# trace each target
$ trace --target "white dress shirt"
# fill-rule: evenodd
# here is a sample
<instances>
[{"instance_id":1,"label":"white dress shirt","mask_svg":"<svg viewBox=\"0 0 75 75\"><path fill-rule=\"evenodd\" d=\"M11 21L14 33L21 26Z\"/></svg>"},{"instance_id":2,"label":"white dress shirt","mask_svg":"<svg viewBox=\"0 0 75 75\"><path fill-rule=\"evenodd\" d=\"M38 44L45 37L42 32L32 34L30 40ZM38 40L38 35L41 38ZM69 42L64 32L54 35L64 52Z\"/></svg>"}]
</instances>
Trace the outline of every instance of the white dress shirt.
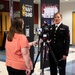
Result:
<instances>
[{"instance_id":1,"label":"white dress shirt","mask_svg":"<svg viewBox=\"0 0 75 75\"><path fill-rule=\"evenodd\" d=\"M56 29L55 30L59 29L57 28L61 25L61 21L59 24L55 24Z\"/></svg>"}]
</instances>

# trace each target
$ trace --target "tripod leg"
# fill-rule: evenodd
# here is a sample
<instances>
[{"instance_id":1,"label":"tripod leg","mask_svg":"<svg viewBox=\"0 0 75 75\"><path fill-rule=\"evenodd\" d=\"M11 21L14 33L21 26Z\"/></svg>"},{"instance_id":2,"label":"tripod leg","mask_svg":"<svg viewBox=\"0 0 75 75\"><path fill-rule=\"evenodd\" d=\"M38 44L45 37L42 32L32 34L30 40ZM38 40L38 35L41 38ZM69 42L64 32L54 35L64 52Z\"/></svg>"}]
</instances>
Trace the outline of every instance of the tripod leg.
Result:
<instances>
[{"instance_id":1,"label":"tripod leg","mask_svg":"<svg viewBox=\"0 0 75 75\"><path fill-rule=\"evenodd\" d=\"M42 62L41 63L42 69L42 73L41 71L40 75L44 75L44 70L46 58L46 42L43 42L41 48L42 50L41 57L42 61L41 59Z\"/></svg>"},{"instance_id":2,"label":"tripod leg","mask_svg":"<svg viewBox=\"0 0 75 75\"><path fill-rule=\"evenodd\" d=\"M47 45L49 46L50 52L58 68L61 69L61 67L60 67L58 62L50 46L48 42Z\"/></svg>"},{"instance_id":3,"label":"tripod leg","mask_svg":"<svg viewBox=\"0 0 75 75\"><path fill-rule=\"evenodd\" d=\"M38 53L33 65L33 70L32 70L30 75L34 72L35 65L40 54L39 43L39 39L38 42Z\"/></svg>"},{"instance_id":4,"label":"tripod leg","mask_svg":"<svg viewBox=\"0 0 75 75\"><path fill-rule=\"evenodd\" d=\"M39 56L40 52L39 50L38 53L38 54L33 65L33 68L35 68L35 65Z\"/></svg>"},{"instance_id":5,"label":"tripod leg","mask_svg":"<svg viewBox=\"0 0 75 75\"><path fill-rule=\"evenodd\" d=\"M41 72L40 75L44 75L45 74Z\"/></svg>"},{"instance_id":6,"label":"tripod leg","mask_svg":"<svg viewBox=\"0 0 75 75\"><path fill-rule=\"evenodd\" d=\"M33 70L32 70L30 75L34 72L35 65L39 56L40 52L39 50L38 53L38 54L33 65Z\"/></svg>"}]
</instances>

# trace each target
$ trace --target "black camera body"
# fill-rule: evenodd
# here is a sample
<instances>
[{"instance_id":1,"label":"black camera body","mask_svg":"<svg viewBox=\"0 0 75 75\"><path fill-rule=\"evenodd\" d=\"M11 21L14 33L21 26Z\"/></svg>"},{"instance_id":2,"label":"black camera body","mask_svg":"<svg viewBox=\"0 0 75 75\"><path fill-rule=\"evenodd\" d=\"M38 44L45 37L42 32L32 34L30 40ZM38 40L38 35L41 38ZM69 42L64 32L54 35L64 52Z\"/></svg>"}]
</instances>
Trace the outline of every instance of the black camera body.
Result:
<instances>
[{"instance_id":1,"label":"black camera body","mask_svg":"<svg viewBox=\"0 0 75 75\"><path fill-rule=\"evenodd\" d=\"M48 40L49 36L49 26L46 22L41 28L37 28L36 30L40 38L44 41Z\"/></svg>"}]
</instances>

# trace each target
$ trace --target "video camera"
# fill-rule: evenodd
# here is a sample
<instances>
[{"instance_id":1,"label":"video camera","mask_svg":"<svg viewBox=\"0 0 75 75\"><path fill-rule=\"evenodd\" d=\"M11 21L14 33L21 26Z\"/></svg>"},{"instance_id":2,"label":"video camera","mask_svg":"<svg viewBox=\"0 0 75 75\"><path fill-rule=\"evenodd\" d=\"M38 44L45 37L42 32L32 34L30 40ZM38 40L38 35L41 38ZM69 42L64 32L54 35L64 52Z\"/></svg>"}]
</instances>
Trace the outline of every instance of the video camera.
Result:
<instances>
[{"instance_id":1,"label":"video camera","mask_svg":"<svg viewBox=\"0 0 75 75\"><path fill-rule=\"evenodd\" d=\"M37 28L36 30L40 38L44 41L46 41L49 37L49 25L46 23L45 22L41 28Z\"/></svg>"}]
</instances>

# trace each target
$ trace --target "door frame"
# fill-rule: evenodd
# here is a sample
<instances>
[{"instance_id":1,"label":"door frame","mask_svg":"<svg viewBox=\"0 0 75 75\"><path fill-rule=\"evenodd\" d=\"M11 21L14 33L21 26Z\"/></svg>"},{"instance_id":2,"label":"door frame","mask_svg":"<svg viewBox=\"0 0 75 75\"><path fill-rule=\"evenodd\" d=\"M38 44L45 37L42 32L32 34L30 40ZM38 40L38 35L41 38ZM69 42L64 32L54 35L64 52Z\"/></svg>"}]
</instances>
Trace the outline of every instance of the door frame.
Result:
<instances>
[{"instance_id":1,"label":"door frame","mask_svg":"<svg viewBox=\"0 0 75 75\"><path fill-rule=\"evenodd\" d=\"M74 36L75 32L75 11L73 12L72 13L72 45L75 45L75 34Z\"/></svg>"}]
</instances>

